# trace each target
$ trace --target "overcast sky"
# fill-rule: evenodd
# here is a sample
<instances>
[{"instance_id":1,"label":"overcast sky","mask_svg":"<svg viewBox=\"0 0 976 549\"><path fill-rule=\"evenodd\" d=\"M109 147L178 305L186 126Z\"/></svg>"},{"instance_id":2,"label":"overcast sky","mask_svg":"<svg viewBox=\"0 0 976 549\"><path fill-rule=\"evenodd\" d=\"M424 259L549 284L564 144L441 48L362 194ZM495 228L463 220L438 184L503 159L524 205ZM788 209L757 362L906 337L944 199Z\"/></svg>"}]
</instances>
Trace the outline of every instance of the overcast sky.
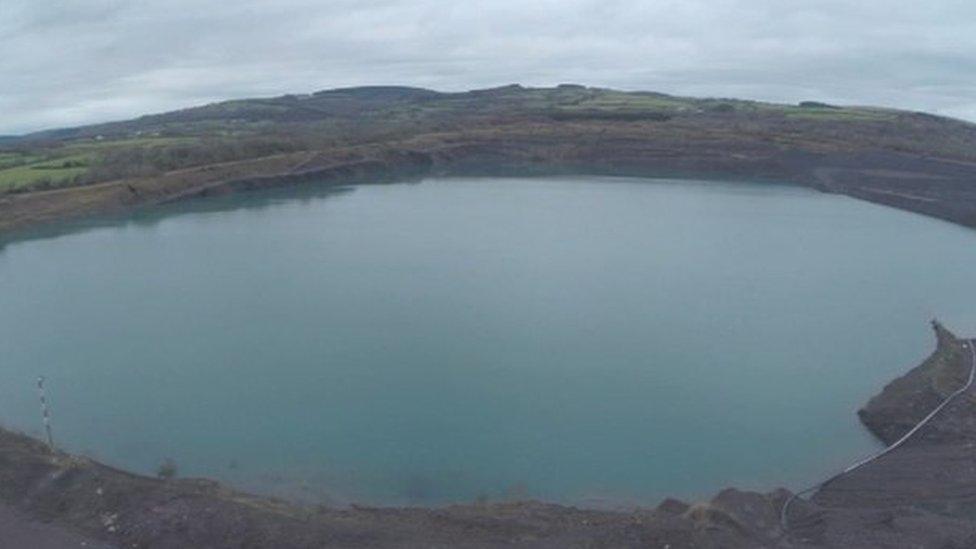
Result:
<instances>
[{"instance_id":1,"label":"overcast sky","mask_svg":"<svg viewBox=\"0 0 976 549\"><path fill-rule=\"evenodd\" d=\"M0 0L0 134L118 119L232 98L308 92L326 88L370 84L407 84L443 90L460 90L518 82L527 85L551 85L565 82L693 95L724 96L793 102L808 99L850 104L873 104L931 111L976 121L976 1L967 0L291 0Z\"/></svg>"}]
</instances>

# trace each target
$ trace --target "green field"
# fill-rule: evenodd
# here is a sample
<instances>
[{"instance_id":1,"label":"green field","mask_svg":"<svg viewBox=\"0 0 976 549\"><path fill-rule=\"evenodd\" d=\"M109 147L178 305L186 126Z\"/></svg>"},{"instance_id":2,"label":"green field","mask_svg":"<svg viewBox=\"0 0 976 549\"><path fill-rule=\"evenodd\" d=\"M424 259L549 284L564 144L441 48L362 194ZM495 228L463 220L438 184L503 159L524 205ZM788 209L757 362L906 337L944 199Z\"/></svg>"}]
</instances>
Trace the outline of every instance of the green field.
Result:
<instances>
[{"instance_id":1,"label":"green field","mask_svg":"<svg viewBox=\"0 0 976 549\"><path fill-rule=\"evenodd\" d=\"M75 177L80 176L87 172L87 167L83 167L59 169L36 169L30 166L25 166L0 171L0 191L6 191L18 189L22 187L29 187L49 182L52 186L59 186L73 181Z\"/></svg>"},{"instance_id":2,"label":"green field","mask_svg":"<svg viewBox=\"0 0 976 549\"><path fill-rule=\"evenodd\" d=\"M193 139L181 138L152 137L148 138L139 137L135 138L114 140L98 140L90 139L80 140L49 148L34 150L29 152L17 151L0 152L0 193L34 187L57 187L72 183L85 176L104 154L125 149L166 146L193 141Z\"/></svg>"}]
</instances>

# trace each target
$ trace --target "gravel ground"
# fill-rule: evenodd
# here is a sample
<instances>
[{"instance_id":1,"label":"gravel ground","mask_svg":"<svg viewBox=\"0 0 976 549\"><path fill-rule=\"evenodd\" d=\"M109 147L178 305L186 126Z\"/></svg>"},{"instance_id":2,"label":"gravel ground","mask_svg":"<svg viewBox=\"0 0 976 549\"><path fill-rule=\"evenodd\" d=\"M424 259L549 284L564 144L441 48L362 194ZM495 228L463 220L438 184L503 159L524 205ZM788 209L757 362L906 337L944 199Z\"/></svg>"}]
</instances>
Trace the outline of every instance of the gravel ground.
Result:
<instances>
[{"instance_id":1,"label":"gravel ground","mask_svg":"<svg viewBox=\"0 0 976 549\"><path fill-rule=\"evenodd\" d=\"M97 549L113 549L113 546L92 540L57 526L31 520L8 506L0 505L0 549L76 549L80 548Z\"/></svg>"}]
</instances>

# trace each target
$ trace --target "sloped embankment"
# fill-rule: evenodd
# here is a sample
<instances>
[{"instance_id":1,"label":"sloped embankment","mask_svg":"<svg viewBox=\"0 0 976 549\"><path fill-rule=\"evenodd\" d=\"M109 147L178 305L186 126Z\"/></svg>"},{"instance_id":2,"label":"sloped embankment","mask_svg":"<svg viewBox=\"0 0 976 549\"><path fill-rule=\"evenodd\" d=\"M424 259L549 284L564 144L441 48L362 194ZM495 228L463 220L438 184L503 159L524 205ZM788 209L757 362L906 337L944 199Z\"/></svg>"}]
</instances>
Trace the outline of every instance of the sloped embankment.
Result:
<instances>
[{"instance_id":1,"label":"sloped embankment","mask_svg":"<svg viewBox=\"0 0 976 549\"><path fill-rule=\"evenodd\" d=\"M412 180L431 175L532 175L577 174L791 182L976 227L976 192L970 183L976 178L976 162L889 150L851 149L842 143L823 143L816 146L787 147L759 133L665 135L652 124L546 123L532 126L506 125L484 129L422 135L402 140L291 153L178 170L152 177L132 178L73 188L0 196L0 234L16 229L105 214L117 214L164 203L207 195L295 185L327 186Z\"/></svg>"},{"instance_id":2,"label":"sloped embankment","mask_svg":"<svg viewBox=\"0 0 976 549\"><path fill-rule=\"evenodd\" d=\"M52 454L37 440L0 430L0 500L41 519L61 524L122 547L182 548L258 548L526 546L567 547L738 547L755 546L756 540L771 541L763 529L775 524L778 503L786 496L782 491L772 498L728 489L711 502L693 507L670 499L656 509L622 513L585 510L536 502L517 502L454 506L443 508L368 508L354 506L348 509L302 507L236 492L211 481L193 479L164 481L126 473L85 459L63 454Z\"/></svg>"},{"instance_id":3,"label":"sloped embankment","mask_svg":"<svg viewBox=\"0 0 976 549\"><path fill-rule=\"evenodd\" d=\"M134 475L83 458L49 451L44 444L19 434L0 430L0 501L43 520L52 521L122 547L182 548L189 547L235 548L240 547L308 548L319 547L672 547L973 547L976 543L976 468L972 464L976 438L976 401L968 393L951 404L908 443L879 460L829 483L809 502L797 500L791 508L788 533L780 529L780 511L789 494L785 489L766 494L727 489L709 501L691 505L668 499L656 508L618 512L587 510L537 502L507 502L428 508L305 507L237 492L212 481L192 479L166 481ZM937 349L927 361L884 389L861 413L862 420L885 441L900 435L965 380L966 364L963 342L937 324Z\"/></svg>"}]
</instances>

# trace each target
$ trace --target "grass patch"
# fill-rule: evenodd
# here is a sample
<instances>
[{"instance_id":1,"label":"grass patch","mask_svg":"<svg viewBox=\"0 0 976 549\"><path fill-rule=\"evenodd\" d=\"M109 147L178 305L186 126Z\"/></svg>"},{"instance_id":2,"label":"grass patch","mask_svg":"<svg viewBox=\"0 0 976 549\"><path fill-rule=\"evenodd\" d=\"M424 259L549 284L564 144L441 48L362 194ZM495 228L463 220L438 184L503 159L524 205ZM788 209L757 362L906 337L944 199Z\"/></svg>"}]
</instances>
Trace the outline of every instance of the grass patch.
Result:
<instances>
[{"instance_id":1,"label":"grass patch","mask_svg":"<svg viewBox=\"0 0 976 549\"><path fill-rule=\"evenodd\" d=\"M102 152L121 148L140 147L167 146L177 144L183 144L195 142L198 139L185 137L134 137L123 139L101 140L88 139L69 142L60 150L65 154L70 154L92 152Z\"/></svg>"},{"instance_id":2,"label":"grass patch","mask_svg":"<svg viewBox=\"0 0 976 549\"><path fill-rule=\"evenodd\" d=\"M88 174L90 167L98 163L101 158L108 154L131 149L164 147L197 142L196 138L174 137L132 137L134 138L104 140L88 139L69 141L62 145L29 152L14 151L0 152L0 193L39 187L57 187L76 182Z\"/></svg>"},{"instance_id":3,"label":"grass patch","mask_svg":"<svg viewBox=\"0 0 976 549\"><path fill-rule=\"evenodd\" d=\"M19 159L20 163L0 170L0 192L22 189L26 187L45 186L59 186L76 181L86 173L92 160L92 154L74 154L69 155L49 157L37 162L37 156L24 155Z\"/></svg>"},{"instance_id":4,"label":"grass patch","mask_svg":"<svg viewBox=\"0 0 976 549\"><path fill-rule=\"evenodd\" d=\"M596 110L641 111L677 110L691 106L689 101L664 95L645 93L629 93L607 91L585 99L573 105L564 107L591 111Z\"/></svg>"},{"instance_id":5,"label":"grass patch","mask_svg":"<svg viewBox=\"0 0 976 549\"><path fill-rule=\"evenodd\" d=\"M20 166L34 162L38 162L44 158L38 155L16 152L10 152L8 153L0 153L0 170Z\"/></svg>"},{"instance_id":6,"label":"grass patch","mask_svg":"<svg viewBox=\"0 0 976 549\"><path fill-rule=\"evenodd\" d=\"M890 113L878 110L839 108L826 109L822 108L796 107L785 110L784 114L788 117L815 120L848 121L856 122L883 121L893 120L895 117Z\"/></svg>"},{"instance_id":7,"label":"grass patch","mask_svg":"<svg viewBox=\"0 0 976 549\"><path fill-rule=\"evenodd\" d=\"M0 170L0 192L14 190L26 187L49 184L54 186L58 186L72 182L85 174L88 170L87 165L70 167L52 167L43 163L21 166Z\"/></svg>"}]
</instances>

